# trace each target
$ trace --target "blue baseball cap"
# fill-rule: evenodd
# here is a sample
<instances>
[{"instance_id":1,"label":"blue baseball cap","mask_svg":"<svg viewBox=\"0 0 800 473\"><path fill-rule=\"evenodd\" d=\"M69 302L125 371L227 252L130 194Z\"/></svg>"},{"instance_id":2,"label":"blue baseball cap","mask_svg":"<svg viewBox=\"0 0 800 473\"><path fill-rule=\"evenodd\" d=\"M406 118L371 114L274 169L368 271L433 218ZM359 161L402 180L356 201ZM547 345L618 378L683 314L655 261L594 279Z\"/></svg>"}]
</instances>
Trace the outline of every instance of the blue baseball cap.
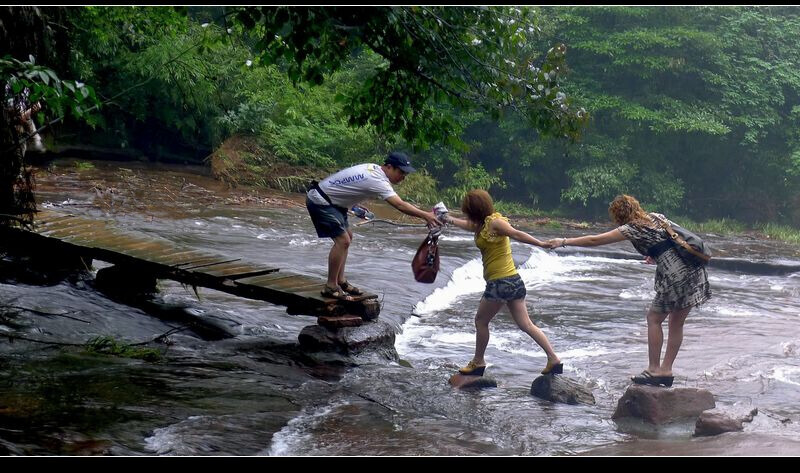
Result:
<instances>
[{"instance_id":1,"label":"blue baseball cap","mask_svg":"<svg viewBox=\"0 0 800 473\"><path fill-rule=\"evenodd\" d=\"M386 157L385 163L393 166L401 170L406 173L410 173L415 172L415 168L412 167L409 159L404 153L400 152L392 152Z\"/></svg>"}]
</instances>

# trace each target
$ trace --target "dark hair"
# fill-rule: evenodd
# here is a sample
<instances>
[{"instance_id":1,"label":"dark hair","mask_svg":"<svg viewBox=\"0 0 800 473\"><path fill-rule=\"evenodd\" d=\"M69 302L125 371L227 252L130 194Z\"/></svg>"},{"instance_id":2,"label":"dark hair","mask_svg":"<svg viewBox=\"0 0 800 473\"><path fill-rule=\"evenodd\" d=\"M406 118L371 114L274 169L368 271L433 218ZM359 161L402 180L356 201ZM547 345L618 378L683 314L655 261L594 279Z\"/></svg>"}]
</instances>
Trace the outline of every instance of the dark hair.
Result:
<instances>
[{"instance_id":1,"label":"dark hair","mask_svg":"<svg viewBox=\"0 0 800 473\"><path fill-rule=\"evenodd\" d=\"M480 189L473 189L466 194L462 201L461 210L468 218L472 222L482 225L487 217L495 212L492 199L487 191Z\"/></svg>"}]
</instances>

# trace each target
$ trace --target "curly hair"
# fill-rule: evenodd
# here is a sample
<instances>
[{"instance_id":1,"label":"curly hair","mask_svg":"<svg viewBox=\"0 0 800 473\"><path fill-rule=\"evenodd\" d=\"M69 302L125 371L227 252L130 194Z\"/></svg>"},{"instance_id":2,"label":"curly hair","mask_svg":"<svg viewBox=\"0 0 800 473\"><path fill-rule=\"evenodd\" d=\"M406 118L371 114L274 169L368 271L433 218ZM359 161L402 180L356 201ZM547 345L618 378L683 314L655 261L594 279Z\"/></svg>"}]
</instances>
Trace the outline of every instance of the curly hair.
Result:
<instances>
[{"instance_id":1,"label":"curly hair","mask_svg":"<svg viewBox=\"0 0 800 473\"><path fill-rule=\"evenodd\" d=\"M630 223L636 223L649 226L652 226L653 224L646 211L641 206L637 199L629 195L624 194L616 196L609 206L608 212L612 220L618 225L622 225Z\"/></svg>"},{"instance_id":2,"label":"curly hair","mask_svg":"<svg viewBox=\"0 0 800 473\"><path fill-rule=\"evenodd\" d=\"M487 217L495 212L492 199L487 191L480 189L472 189L464 197L462 201L461 208L462 212L466 215L469 220L481 226Z\"/></svg>"}]
</instances>

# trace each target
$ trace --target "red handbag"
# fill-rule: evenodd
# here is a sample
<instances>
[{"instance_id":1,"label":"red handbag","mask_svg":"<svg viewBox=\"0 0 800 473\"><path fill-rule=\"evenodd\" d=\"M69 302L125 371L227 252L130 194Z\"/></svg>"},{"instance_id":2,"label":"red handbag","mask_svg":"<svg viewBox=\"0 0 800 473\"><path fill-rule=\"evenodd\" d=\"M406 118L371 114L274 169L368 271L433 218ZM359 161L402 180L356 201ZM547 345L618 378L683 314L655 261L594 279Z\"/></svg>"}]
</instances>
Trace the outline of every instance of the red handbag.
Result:
<instances>
[{"instance_id":1,"label":"red handbag","mask_svg":"<svg viewBox=\"0 0 800 473\"><path fill-rule=\"evenodd\" d=\"M420 245L412 261L411 265L415 280L422 283L433 283L439 270L438 236L433 236L429 234Z\"/></svg>"}]
</instances>

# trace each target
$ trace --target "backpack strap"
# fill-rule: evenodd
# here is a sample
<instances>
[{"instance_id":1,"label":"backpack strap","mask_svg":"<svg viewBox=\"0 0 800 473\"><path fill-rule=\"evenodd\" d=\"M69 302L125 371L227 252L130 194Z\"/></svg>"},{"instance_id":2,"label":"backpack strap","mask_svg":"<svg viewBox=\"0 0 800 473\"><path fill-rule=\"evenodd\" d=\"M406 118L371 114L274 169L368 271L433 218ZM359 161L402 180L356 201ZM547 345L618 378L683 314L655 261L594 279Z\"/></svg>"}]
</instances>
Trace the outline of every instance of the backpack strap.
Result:
<instances>
[{"instance_id":1,"label":"backpack strap","mask_svg":"<svg viewBox=\"0 0 800 473\"><path fill-rule=\"evenodd\" d=\"M671 226L667 220L662 218L656 214L649 214L669 235L672 240L683 248L688 252L698 258L706 262L706 263L710 261L711 257L696 250L683 239Z\"/></svg>"}]
</instances>

